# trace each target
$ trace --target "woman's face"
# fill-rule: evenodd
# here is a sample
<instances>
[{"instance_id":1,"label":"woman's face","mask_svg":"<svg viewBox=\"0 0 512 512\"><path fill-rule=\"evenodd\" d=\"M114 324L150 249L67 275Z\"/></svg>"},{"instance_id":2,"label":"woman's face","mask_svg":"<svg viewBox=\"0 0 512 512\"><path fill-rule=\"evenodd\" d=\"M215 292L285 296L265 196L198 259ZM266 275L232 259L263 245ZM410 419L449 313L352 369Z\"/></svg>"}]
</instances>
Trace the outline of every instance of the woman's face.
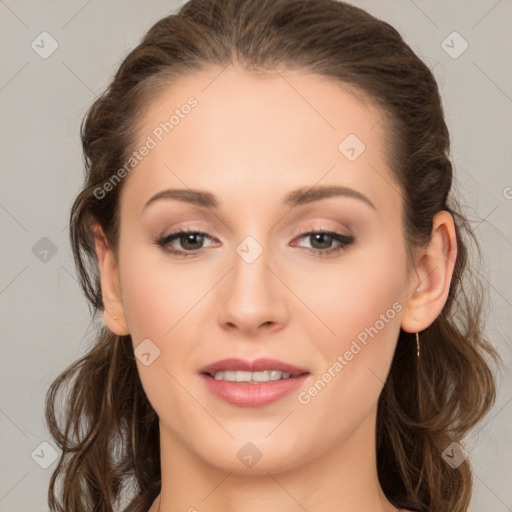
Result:
<instances>
[{"instance_id":1,"label":"woman's face","mask_svg":"<svg viewBox=\"0 0 512 512\"><path fill-rule=\"evenodd\" d=\"M373 442L377 402L388 372L401 325L403 305L410 293L401 216L402 200L386 162L385 129L379 111L358 101L337 84L319 76L294 71L259 76L231 67L223 71L211 68L180 79L149 106L137 146L137 163L123 183L118 268L124 320L133 341L140 377L148 398L160 418L162 443L217 467L236 472L285 470L310 461L331 450L355 458L354 442ZM173 238L167 236L180 230L204 233ZM340 188L341 193L321 195L319 191L333 187ZM196 190L208 195L202 205ZM235 377L253 382L230 382ZM166 247L157 242L167 237ZM275 359L254 364L259 359Z\"/></svg>"}]
</instances>

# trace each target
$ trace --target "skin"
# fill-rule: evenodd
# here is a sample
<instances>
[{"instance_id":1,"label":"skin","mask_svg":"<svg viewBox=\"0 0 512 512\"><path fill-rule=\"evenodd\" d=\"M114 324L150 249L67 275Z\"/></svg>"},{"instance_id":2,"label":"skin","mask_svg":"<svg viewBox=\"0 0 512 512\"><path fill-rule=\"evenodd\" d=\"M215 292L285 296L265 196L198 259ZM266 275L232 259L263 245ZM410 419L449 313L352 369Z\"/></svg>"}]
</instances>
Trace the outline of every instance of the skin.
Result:
<instances>
[{"instance_id":1,"label":"skin","mask_svg":"<svg viewBox=\"0 0 512 512\"><path fill-rule=\"evenodd\" d=\"M386 161L385 128L381 113L368 102L361 102L338 84L316 75L294 70L257 75L230 66L222 72L213 67L179 79L149 105L140 132L140 142L192 95L199 103L129 174L122 188L119 255L117 259L99 227L95 230L106 324L117 335L131 334L134 348L148 337L161 353L148 367L136 360L143 387L160 420L162 474L161 511L294 511L387 512L398 510L384 497L376 474L375 434L377 403L391 363L400 328L413 333L426 329L438 316L446 301L456 256L455 230L452 215L440 211L434 219L431 243L414 253L412 272L407 272L401 196ZM402 308L308 404L300 404L295 392L265 407L249 409L224 403L209 392L198 373L204 365L226 357L254 358L273 357L308 369L311 374L301 390L306 390L344 353L365 327L371 326L396 302ZM293 188L340 184L367 195L377 210L352 197L334 197L291 208L281 202ZM192 243L203 252L186 258L169 254L155 243L158 237L188 226L212 236ZM169 187L209 190L223 203L217 211L174 200L159 200L144 208L150 196ZM340 246L337 241L316 243L313 236L300 236L301 230L316 231L321 228L355 237L355 243L331 256L319 257L320 249ZM351 132L364 142L366 150L352 163L338 149L338 144ZM250 234L264 250L250 265L239 256L235 248ZM261 459L251 468L245 466L236 454L249 441L261 451ZM177 240L171 243L175 249L192 250ZM158 510L158 498L149 511Z\"/></svg>"}]
</instances>

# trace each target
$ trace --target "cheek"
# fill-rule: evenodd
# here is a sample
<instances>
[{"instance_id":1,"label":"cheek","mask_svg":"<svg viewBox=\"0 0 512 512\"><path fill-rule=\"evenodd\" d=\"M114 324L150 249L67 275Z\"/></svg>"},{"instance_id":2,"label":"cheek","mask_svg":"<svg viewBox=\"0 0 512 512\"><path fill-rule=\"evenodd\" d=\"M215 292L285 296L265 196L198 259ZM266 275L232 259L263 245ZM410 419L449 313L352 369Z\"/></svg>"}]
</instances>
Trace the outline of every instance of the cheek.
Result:
<instances>
[{"instance_id":1,"label":"cheek","mask_svg":"<svg viewBox=\"0 0 512 512\"><path fill-rule=\"evenodd\" d=\"M343 260L336 269L326 268L309 278L302 289L304 294L311 286L307 299L309 307L322 321L324 327L320 326L315 337L311 331L311 339L315 339L321 348L331 359L334 355L349 349L352 341L357 339L363 344L370 339L383 340L374 344L374 353L380 349L389 355L389 350L386 346L395 342L399 327L403 303L403 293L406 283L406 267L405 250L397 240L395 244L376 241L370 248L356 252ZM323 287L319 287L318 283L325 283ZM317 336L320 331L324 336Z\"/></svg>"},{"instance_id":2,"label":"cheek","mask_svg":"<svg viewBox=\"0 0 512 512\"><path fill-rule=\"evenodd\" d=\"M212 276L204 275L199 272L193 271L194 280L190 278L192 273L186 264L178 264L166 261L164 256L156 254L160 249L152 248L144 251L131 251L123 260L121 274L123 305L129 328L135 343L138 339L147 338L164 341L170 338L173 332L182 320L186 322L193 307L213 285Z\"/></svg>"},{"instance_id":3,"label":"cheek","mask_svg":"<svg viewBox=\"0 0 512 512\"><path fill-rule=\"evenodd\" d=\"M315 414L334 436L339 424L331 416L332 410L347 413L344 421L348 430L362 420L376 405L389 370L400 329L401 312L403 308L403 291L406 280L405 261L405 250L398 244L380 244L375 250L357 254L357 260L349 263L338 272L330 272L327 291L309 295L316 311L320 312L322 320L331 330L323 329L324 336L310 332L311 346L307 349L317 355L320 370L302 396L300 403L309 403L304 406Z\"/></svg>"},{"instance_id":4,"label":"cheek","mask_svg":"<svg viewBox=\"0 0 512 512\"><path fill-rule=\"evenodd\" d=\"M181 384L183 380L182 375L192 368L192 357L194 353L189 342L195 338L196 334L194 330L199 323L194 321L194 305L205 292L205 286L198 279L192 283L188 274L180 270L180 265L163 264L161 258L158 266L154 260L155 249L126 251L122 260L121 279L124 310L131 336L134 350L145 340L149 339L156 347L150 346L152 360L147 366L137 359L139 376L147 397L154 409L161 415L165 416L167 411L172 411L172 424L177 425L187 425L187 415L194 406Z\"/></svg>"}]
</instances>

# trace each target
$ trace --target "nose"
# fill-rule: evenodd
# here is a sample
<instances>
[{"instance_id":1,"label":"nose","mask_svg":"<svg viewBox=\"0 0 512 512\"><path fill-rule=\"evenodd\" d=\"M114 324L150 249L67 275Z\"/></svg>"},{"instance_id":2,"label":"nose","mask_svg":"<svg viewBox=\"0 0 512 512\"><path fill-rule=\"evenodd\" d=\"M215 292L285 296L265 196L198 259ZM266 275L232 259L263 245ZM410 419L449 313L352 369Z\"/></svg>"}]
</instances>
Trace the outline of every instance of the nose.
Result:
<instances>
[{"instance_id":1,"label":"nose","mask_svg":"<svg viewBox=\"0 0 512 512\"><path fill-rule=\"evenodd\" d=\"M259 331L267 333L282 329L288 320L289 314L288 306L291 293L283 281L278 269L271 268L271 263L266 255L268 251L264 250L254 261L240 256L241 252L235 255L233 267L224 281L220 290L218 297L219 302L218 317L219 324L226 330L238 330L240 334L250 337L257 336Z\"/></svg>"}]
</instances>

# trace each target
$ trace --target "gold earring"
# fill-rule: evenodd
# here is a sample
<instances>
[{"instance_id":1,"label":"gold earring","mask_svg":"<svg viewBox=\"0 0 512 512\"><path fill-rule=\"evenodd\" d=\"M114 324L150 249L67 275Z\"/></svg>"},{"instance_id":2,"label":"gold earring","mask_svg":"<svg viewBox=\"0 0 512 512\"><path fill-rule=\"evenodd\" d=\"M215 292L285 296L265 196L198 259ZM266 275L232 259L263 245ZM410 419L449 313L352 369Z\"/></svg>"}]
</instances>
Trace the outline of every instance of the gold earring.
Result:
<instances>
[{"instance_id":1,"label":"gold earring","mask_svg":"<svg viewBox=\"0 0 512 512\"><path fill-rule=\"evenodd\" d=\"M417 353L417 357L419 360L420 354L420 348L419 335L417 331L416 335L416 339Z\"/></svg>"}]
</instances>

